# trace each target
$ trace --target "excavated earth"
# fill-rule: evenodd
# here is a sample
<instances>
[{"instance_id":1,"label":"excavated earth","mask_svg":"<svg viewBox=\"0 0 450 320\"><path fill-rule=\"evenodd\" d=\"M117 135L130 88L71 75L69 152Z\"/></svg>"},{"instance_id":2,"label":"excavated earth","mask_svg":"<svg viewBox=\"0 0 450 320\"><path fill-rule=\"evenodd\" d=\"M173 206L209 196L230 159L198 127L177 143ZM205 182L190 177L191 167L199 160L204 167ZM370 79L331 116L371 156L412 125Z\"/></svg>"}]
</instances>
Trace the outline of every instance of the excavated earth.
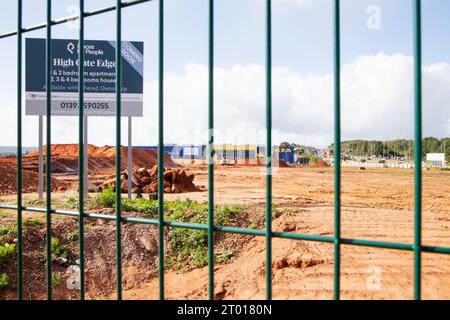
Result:
<instances>
[{"instance_id":1,"label":"excavated earth","mask_svg":"<svg viewBox=\"0 0 450 320\"><path fill-rule=\"evenodd\" d=\"M341 212L342 238L397 242L411 244L414 239L414 190L413 171L409 169L368 168L365 172L355 168L342 168L342 208ZM273 200L275 204L272 230L333 237L334 198L333 187L333 168L292 167L273 170ZM413 252L342 245L341 252L341 294L343 299L411 299L413 295ZM281 239L275 238L273 242L273 296L277 299L333 299L333 244ZM265 238L230 234L215 252L227 247L235 253L231 259L215 266L215 295L217 299L263 299L265 294ZM123 296L127 299L158 299L157 261L157 233L153 226L124 224L122 228L123 260ZM248 214L240 219L240 227L263 228L265 192L264 168L234 165L219 166L215 168L215 202L219 204L242 204ZM115 230L113 222L89 220L90 225L86 229L87 296L91 299L115 299ZM450 247L450 172L432 169L423 171L422 245ZM26 213L31 217L39 217L42 225L26 229L25 252L26 283L34 285L27 292L27 298L44 298L44 237L45 231L44 218L36 213ZM202 268L166 269L165 282L166 297L170 299L207 299L208 269ZM450 255L422 253L422 295L424 299L450 299ZM53 234L64 243L68 232L76 229L76 221L71 218L54 216ZM189 193L165 194L165 200L182 200L207 201L207 192ZM56 298L77 299L77 291L66 289L66 275L54 289ZM187 168L195 174L196 184L207 185L207 166L198 165ZM15 222L14 211L0 219L1 225ZM73 192L55 193L55 200L77 195ZM11 290L2 294L3 298L14 299L16 294ZM0 201L14 201L14 195L0 197ZM64 274L64 269L56 264L55 271ZM11 261L9 267L14 272L15 264ZM36 197L31 194L25 197Z\"/></svg>"},{"instance_id":2,"label":"excavated earth","mask_svg":"<svg viewBox=\"0 0 450 320\"><path fill-rule=\"evenodd\" d=\"M58 144L51 146L51 151L52 191L62 191L72 188L77 188L76 177L78 170L78 144ZM101 183L104 178L115 171L115 163L116 151L115 147L108 146L100 147L88 145L88 166L90 181L92 185ZM24 156L23 155L22 166L24 178L23 183L23 191L27 193L33 192L37 192L38 186L38 179L39 155L38 150L36 150ZM14 158L0 158L0 175L2 178L0 181L0 195L15 194L17 189L16 183L17 165L17 160ZM157 151L148 149L134 148L132 151L132 168L137 169L141 167L147 167L151 168L157 164ZM128 148L121 146L121 169L125 170L127 166L128 152ZM164 166L167 168L175 168L179 166L171 160L169 156L165 155L164 160ZM44 146L43 151L45 164L46 147Z\"/></svg>"}]
</instances>

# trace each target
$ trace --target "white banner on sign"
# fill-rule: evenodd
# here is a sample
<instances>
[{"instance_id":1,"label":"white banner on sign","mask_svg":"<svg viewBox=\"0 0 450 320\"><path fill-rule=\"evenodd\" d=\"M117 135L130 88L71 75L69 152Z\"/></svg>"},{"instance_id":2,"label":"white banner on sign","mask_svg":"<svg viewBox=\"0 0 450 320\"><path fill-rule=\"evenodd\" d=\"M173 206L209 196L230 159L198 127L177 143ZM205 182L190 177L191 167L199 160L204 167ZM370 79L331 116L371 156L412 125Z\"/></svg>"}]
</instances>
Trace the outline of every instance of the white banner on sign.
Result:
<instances>
[{"instance_id":1,"label":"white banner on sign","mask_svg":"<svg viewBox=\"0 0 450 320\"><path fill-rule=\"evenodd\" d=\"M84 93L84 113L88 116L114 116L116 111L116 98L115 94ZM72 92L52 93L52 98L51 105L52 115L61 116L78 116L78 93ZM131 94L121 93L122 112L122 116L143 117L143 112L142 108L143 98L142 94ZM46 96L45 92L26 92L27 106L26 115L46 115Z\"/></svg>"},{"instance_id":2,"label":"white banner on sign","mask_svg":"<svg viewBox=\"0 0 450 320\"><path fill-rule=\"evenodd\" d=\"M427 153L426 158L427 161L445 161L445 154L443 153Z\"/></svg>"}]
</instances>

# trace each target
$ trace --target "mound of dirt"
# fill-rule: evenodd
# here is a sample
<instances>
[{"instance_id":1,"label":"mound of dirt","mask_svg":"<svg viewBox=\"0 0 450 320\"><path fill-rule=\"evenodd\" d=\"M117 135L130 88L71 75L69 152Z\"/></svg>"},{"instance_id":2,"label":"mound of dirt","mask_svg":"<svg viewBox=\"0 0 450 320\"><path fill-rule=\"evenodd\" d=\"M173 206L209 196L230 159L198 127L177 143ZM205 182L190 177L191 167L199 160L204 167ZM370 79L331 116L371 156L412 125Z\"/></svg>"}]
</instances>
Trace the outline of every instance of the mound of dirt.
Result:
<instances>
[{"instance_id":1,"label":"mound of dirt","mask_svg":"<svg viewBox=\"0 0 450 320\"><path fill-rule=\"evenodd\" d=\"M100 220L95 222L91 222L92 226L85 228L85 269L87 298L99 298L113 293L116 285L116 250L115 246L116 240L115 227L114 223ZM123 275L122 281L124 288L132 288L142 282L151 280L157 273L157 227L138 224L123 224L122 229L122 250L121 255ZM28 299L43 299L45 295L45 259L41 258L45 250L45 237L46 231L44 222L39 219L39 223L25 226L23 237L23 266L24 296ZM67 262L63 262L56 254L52 254L52 273L59 278L52 286L54 299L67 299L71 300L79 298L79 290L67 288L67 280L77 281L79 276L69 272L68 265L75 265L78 258L78 241L69 241L67 236L77 230L77 219L70 219L55 220L52 225L52 238L56 239L66 251ZM0 268L0 273L8 273L10 283L17 283L17 266L16 259L10 258ZM7 290L0 290L0 301L4 299L16 299L15 290L11 288ZM3 237L1 242L12 244L16 241L12 234Z\"/></svg>"},{"instance_id":2,"label":"mound of dirt","mask_svg":"<svg viewBox=\"0 0 450 320\"><path fill-rule=\"evenodd\" d=\"M179 193L200 191L200 189L195 186L193 182L196 174L190 173L183 169L172 169L164 168L164 193ZM132 186L132 193L153 193L158 191L158 166L155 165L150 169L143 167L136 170L132 170L131 176ZM109 177L100 185L100 190L110 187L115 188L116 182L116 178L114 175ZM121 173L121 192L127 192L128 188L128 174L126 170Z\"/></svg>"},{"instance_id":3,"label":"mound of dirt","mask_svg":"<svg viewBox=\"0 0 450 320\"><path fill-rule=\"evenodd\" d=\"M6 164L4 163L0 165L0 195L12 194L17 192L16 180L17 178L17 169L15 165L11 164ZM22 191L26 193L37 192L38 190L38 174L32 171L28 170L22 170ZM68 184L62 181L52 177L52 191L63 191L68 189Z\"/></svg>"},{"instance_id":4,"label":"mound of dirt","mask_svg":"<svg viewBox=\"0 0 450 320\"><path fill-rule=\"evenodd\" d=\"M51 146L52 168L52 173L61 173L76 172L78 169L78 144L57 144ZM115 168L115 164L116 148L111 146L98 147L93 145L88 145L88 163L89 171L104 170L110 170ZM153 150L140 148L132 148L132 167L136 169L142 167L151 167L157 164L157 150ZM28 169L37 171L38 163L38 149L25 156L24 157L24 164ZM121 168L125 169L127 165L128 153L128 148L121 146ZM178 165L174 163L168 155L164 155L164 163L165 167L177 167ZM44 154L46 153L46 147L44 146Z\"/></svg>"},{"instance_id":5,"label":"mound of dirt","mask_svg":"<svg viewBox=\"0 0 450 320\"><path fill-rule=\"evenodd\" d=\"M329 167L329 164L324 161L316 161L318 162L314 162L309 165L312 167Z\"/></svg>"}]
</instances>

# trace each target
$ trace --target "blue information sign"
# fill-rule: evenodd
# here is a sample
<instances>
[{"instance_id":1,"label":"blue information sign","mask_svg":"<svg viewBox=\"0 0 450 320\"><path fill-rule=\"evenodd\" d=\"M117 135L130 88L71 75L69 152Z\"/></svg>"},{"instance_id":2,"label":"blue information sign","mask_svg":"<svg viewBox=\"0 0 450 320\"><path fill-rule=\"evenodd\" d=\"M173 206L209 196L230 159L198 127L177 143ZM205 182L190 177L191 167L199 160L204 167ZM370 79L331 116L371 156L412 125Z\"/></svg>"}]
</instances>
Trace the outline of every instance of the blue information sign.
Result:
<instances>
[{"instance_id":1,"label":"blue information sign","mask_svg":"<svg viewBox=\"0 0 450 320\"><path fill-rule=\"evenodd\" d=\"M115 116L115 62L116 42L110 41L90 41L86 40L84 44L84 108L86 116ZM53 39L51 44L52 50L51 65L52 101L51 105L52 115L78 115L78 40ZM139 117L143 116L143 71L144 49L143 42L122 42L121 46L122 64L122 116L130 116ZM26 43L26 115L46 115L46 98L45 39L27 38Z\"/></svg>"}]
</instances>

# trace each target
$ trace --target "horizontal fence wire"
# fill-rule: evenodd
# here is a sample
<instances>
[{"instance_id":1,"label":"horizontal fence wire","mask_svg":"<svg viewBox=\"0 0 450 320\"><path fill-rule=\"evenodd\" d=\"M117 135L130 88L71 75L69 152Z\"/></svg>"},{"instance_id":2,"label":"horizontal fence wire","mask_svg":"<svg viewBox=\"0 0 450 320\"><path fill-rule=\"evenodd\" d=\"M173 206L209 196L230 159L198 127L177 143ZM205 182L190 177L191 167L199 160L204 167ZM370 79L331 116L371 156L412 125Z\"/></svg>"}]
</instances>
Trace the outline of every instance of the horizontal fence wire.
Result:
<instances>
[{"instance_id":1,"label":"horizontal fence wire","mask_svg":"<svg viewBox=\"0 0 450 320\"><path fill-rule=\"evenodd\" d=\"M60 18L59 19L51 20L51 18L49 22L42 23L32 26L26 27L21 29L21 32L24 33L46 28L48 24L55 25L63 24L72 21L79 19L79 14L76 15L73 15ZM117 5L113 5L115 6L110 6L99 9L93 10L88 12L84 12L83 17L90 17L109 12L115 11ZM124 8L148 2L154 2L157 0L136 0L123 2L120 5L121 8ZM14 31L7 32L0 34L0 39L18 35L18 30L12 30Z\"/></svg>"},{"instance_id":2,"label":"horizontal fence wire","mask_svg":"<svg viewBox=\"0 0 450 320\"><path fill-rule=\"evenodd\" d=\"M409 251L414 251L414 244L380 241L361 239L341 238L341 244L357 246L364 246L385 249L393 249ZM328 236L287 232L277 232L273 231L271 235L275 238L282 238L296 240L301 240L311 242L315 242L334 243L334 236ZM223 226L215 225L213 230L217 232L232 233L255 236L266 236L265 230ZM163 225L169 227L208 231L208 225L204 224L184 222L170 221L165 220ZM132 217L126 217L122 216L120 220L123 223L134 223L150 225L159 225L159 219ZM434 246L421 245L421 251L431 253L450 254L450 247ZM85 212L84 219L98 219L110 221L116 221L116 216L99 213L91 213ZM79 211L59 210L53 209L50 213L65 216L76 218L79 217ZM22 207L22 212L27 212L46 213L45 208L31 207ZM11 205L0 204L0 209L18 211L17 206Z\"/></svg>"},{"instance_id":3,"label":"horizontal fence wire","mask_svg":"<svg viewBox=\"0 0 450 320\"><path fill-rule=\"evenodd\" d=\"M313 235L287 232L274 232L271 228L272 177L271 158L272 99L271 95L272 85L271 73L272 69L271 0L266 0L266 107L266 183L265 230L260 230L214 225L214 165L213 161L214 127L214 0L209 0L208 35L208 126L209 130L208 143L208 224L202 224L164 220L163 176L164 160L164 0L159 0L158 63L158 195L158 219L130 217L121 216L121 192L119 184L116 184L116 215L85 212L83 190L83 108L79 108L79 161L79 211L73 211L53 209L51 205L51 148L46 148L46 204L44 208L22 206L22 47L23 33L46 28L46 140L47 146L51 145L51 54L52 26L79 19L79 43L81 49L84 42L84 18L112 11L116 11L116 105L116 148L120 151L121 99L121 48L122 8L156 0L117 1L115 5L87 12L84 11L84 0L79 0L80 14L52 20L51 15L52 0L47 0L46 8L47 22L24 28L22 24L22 0L17 0L17 30L0 34L0 39L17 35L17 205L0 204L0 209L17 211L18 236L17 251L17 296L20 301L23 297L22 212L33 212L45 214L46 220L46 285L47 299L52 299L51 278L51 214L67 216L78 219L79 227L80 283L80 299L85 299L83 219L101 219L116 222L116 257L117 299L122 299L121 240L121 223L132 223L154 225L158 227L158 261L159 298L164 300L164 227L178 228L208 231L208 299L214 299L214 233L219 232L266 237L266 299L272 299L271 248L272 238L278 238L334 244L334 299L340 299L340 246L345 245L409 251L414 252L414 299L421 299L421 253L450 254L450 247L432 246L421 245L421 228L422 180L421 173L422 104L421 45L421 0L413 0L414 91L414 150L415 154L414 183L414 240L412 244L347 238L342 238L340 229L341 219L341 175L340 152L341 137L340 114L340 0L333 0L334 111L334 236ZM79 105L83 105L84 98L83 77L83 63L79 63ZM116 152L116 179L120 179L120 152ZM79 50L79 61L84 61L83 50Z\"/></svg>"}]
</instances>

